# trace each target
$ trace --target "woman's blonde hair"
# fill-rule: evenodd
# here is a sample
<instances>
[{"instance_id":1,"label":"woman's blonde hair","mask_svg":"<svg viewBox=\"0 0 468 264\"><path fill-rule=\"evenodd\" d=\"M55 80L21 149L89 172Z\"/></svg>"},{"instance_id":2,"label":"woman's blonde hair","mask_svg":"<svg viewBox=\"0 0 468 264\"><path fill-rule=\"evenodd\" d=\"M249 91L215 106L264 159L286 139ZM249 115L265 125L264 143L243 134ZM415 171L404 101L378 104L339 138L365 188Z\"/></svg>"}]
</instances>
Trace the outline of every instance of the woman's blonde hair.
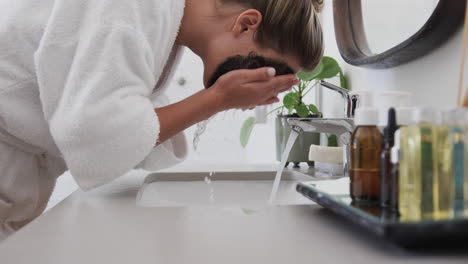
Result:
<instances>
[{"instance_id":1,"label":"woman's blonde hair","mask_svg":"<svg viewBox=\"0 0 468 264\"><path fill-rule=\"evenodd\" d=\"M236 3L259 11L263 16L263 20L256 34L256 40L261 46L270 48L283 55L289 55L297 57L300 61L302 67L306 70L313 70L320 62L323 55L324 46L323 39L323 33L319 19L317 14L323 10L324 0L220 0L226 3Z\"/></svg>"}]
</instances>

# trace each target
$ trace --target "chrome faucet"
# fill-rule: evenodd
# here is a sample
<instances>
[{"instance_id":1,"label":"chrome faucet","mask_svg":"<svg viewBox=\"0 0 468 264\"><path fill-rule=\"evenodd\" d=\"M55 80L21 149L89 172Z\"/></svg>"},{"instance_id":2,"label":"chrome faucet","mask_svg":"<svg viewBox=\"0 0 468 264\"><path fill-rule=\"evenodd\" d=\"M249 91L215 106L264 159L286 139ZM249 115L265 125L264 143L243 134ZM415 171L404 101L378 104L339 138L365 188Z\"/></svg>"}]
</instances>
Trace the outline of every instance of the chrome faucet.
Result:
<instances>
[{"instance_id":1,"label":"chrome faucet","mask_svg":"<svg viewBox=\"0 0 468 264\"><path fill-rule=\"evenodd\" d=\"M354 124L354 111L359 103L359 95L351 95L349 91L345 89L324 81L321 81L321 86L340 93L345 101L344 118L290 118L288 121L294 131L300 134L307 132L324 133L336 135L341 143L343 144L346 154L344 162L344 175L349 176L350 147L351 137L355 127Z\"/></svg>"},{"instance_id":2,"label":"chrome faucet","mask_svg":"<svg viewBox=\"0 0 468 264\"><path fill-rule=\"evenodd\" d=\"M352 95L349 90L343 88L332 84L325 81L321 81L321 86L329 89L338 93L342 96L345 101L345 107L344 109L346 118L354 118L354 113L359 103L359 96L356 94Z\"/></svg>"}]
</instances>

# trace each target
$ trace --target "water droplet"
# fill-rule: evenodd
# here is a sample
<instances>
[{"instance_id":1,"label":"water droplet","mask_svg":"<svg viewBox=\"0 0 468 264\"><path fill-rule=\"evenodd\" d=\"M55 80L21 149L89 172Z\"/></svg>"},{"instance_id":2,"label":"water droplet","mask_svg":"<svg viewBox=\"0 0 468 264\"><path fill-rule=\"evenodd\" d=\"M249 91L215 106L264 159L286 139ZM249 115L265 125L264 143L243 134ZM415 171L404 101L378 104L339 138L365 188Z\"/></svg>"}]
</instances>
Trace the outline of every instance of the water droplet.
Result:
<instances>
[{"instance_id":1,"label":"water droplet","mask_svg":"<svg viewBox=\"0 0 468 264\"><path fill-rule=\"evenodd\" d=\"M213 204L214 202L214 190L215 189L211 188L210 195L210 203Z\"/></svg>"},{"instance_id":2,"label":"water droplet","mask_svg":"<svg viewBox=\"0 0 468 264\"><path fill-rule=\"evenodd\" d=\"M204 179L206 184L210 185L211 183L211 179L209 177L205 177L205 179Z\"/></svg>"}]
</instances>

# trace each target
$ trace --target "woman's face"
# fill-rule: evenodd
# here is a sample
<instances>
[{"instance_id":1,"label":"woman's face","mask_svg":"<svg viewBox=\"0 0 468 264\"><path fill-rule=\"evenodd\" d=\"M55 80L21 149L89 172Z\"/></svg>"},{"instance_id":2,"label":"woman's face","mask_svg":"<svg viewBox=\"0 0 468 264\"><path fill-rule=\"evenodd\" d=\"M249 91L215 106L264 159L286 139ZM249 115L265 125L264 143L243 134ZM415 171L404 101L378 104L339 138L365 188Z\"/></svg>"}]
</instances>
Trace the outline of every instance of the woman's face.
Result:
<instances>
[{"instance_id":1,"label":"woman's face","mask_svg":"<svg viewBox=\"0 0 468 264\"><path fill-rule=\"evenodd\" d=\"M208 88L221 76L217 76L221 73L228 73L225 71L230 71L240 69L244 69L259 68L254 66L255 64L261 67L276 67L278 75L296 73L301 70L299 60L291 56L287 56L279 54L271 49L263 49L258 47L254 40L254 36L247 34L239 38L233 37L226 33L226 35L220 35L208 50L208 54L202 59L204 64L204 83L206 88ZM249 59L253 54L261 59L262 63L258 63L258 61L251 63L239 63L235 60L243 59L244 61Z\"/></svg>"},{"instance_id":2,"label":"woman's face","mask_svg":"<svg viewBox=\"0 0 468 264\"><path fill-rule=\"evenodd\" d=\"M250 9L232 17L231 22L227 23L223 30L219 31L213 39L207 43L206 52L202 58L204 65L204 83L207 88L212 85L212 80L217 79L216 74L224 71L219 68L225 66L226 60L236 56L247 57L252 54L265 58L267 62L272 62L283 65L283 68L288 68L294 73L301 70L300 64L298 59L292 56L283 55L271 49L260 47L255 40L255 35L262 21L262 15L256 10ZM275 66L268 63L260 67L269 66ZM230 71L237 69L231 67ZM237 66L243 66L239 64Z\"/></svg>"},{"instance_id":3,"label":"woman's face","mask_svg":"<svg viewBox=\"0 0 468 264\"><path fill-rule=\"evenodd\" d=\"M246 48L242 50L230 50L226 46L222 46L218 49L210 49L211 54L204 59L204 83L206 88L211 87L220 76L221 73L224 74L230 71L242 69L252 69L264 67L274 67L277 71L277 75L291 74L299 72L301 68L300 68L298 60L290 56L284 56L279 54L274 51L258 51L258 49L250 48Z\"/></svg>"}]
</instances>

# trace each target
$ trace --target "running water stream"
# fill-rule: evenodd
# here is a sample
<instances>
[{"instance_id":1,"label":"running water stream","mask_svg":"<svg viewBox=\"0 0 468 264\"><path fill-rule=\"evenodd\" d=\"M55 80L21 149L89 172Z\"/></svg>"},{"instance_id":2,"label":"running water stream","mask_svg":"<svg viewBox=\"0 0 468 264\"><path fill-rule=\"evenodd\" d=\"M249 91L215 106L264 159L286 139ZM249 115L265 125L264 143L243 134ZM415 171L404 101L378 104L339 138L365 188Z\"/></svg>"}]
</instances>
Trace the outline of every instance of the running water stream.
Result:
<instances>
[{"instance_id":1,"label":"running water stream","mask_svg":"<svg viewBox=\"0 0 468 264\"><path fill-rule=\"evenodd\" d=\"M300 134L296 131L292 130L287 143L283 152L280 166L278 169L268 203L270 206L274 205L275 199L280 186L281 178L283 172L286 164L288 160L288 158L293 146ZM200 143L200 138L206 130L209 123L215 116L205 121L203 121L197 124L194 136L193 143L194 150L196 151L198 147L199 141ZM214 189L212 185L212 179L213 173L210 173L209 177L205 177L205 181L210 187L210 202L213 203L214 199Z\"/></svg>"},{"instance_id":2,"label":"running water stream","mask_svg":"<svg viewBox=\"0 0 468 264\"><path fill-rule=\"evenodd\" d=\"M193 141L193 145L195 152L198 148L198 145L200 141L200 138L205 132L209 123L215 116L214 116L209 119L201 122L196 125L196 129L194 135Z\"/></svg>"},{"instance_id":3,"label":"running water stream","mask_svg":"<svg viewBox=\"0 0 468 264\"><path fill-rule=\"evenodd\" d=\"M293 147L293 146L297 139L300 134L294 130L292 130L282 156L280 167L278 169L274 182L272 190L270 196L268 204L271 206L274 205L275 199L280 185L282 173L283 173L285 167L288 160L289 155Z\"/></svg>"},{"instance_id":4,"label":"running water stream","mask_svg":"<svg viewBox=\"0 0 468 264\"><path fill-rule=\"evenodd\" d=\"M209 176L205 177L205 183L209 186L210 190L210 197L209 195L210 204L213 204L214 202L214 188L212 182L215 172L211 172L210 171Z\"/></svg>"}]
</instances>

